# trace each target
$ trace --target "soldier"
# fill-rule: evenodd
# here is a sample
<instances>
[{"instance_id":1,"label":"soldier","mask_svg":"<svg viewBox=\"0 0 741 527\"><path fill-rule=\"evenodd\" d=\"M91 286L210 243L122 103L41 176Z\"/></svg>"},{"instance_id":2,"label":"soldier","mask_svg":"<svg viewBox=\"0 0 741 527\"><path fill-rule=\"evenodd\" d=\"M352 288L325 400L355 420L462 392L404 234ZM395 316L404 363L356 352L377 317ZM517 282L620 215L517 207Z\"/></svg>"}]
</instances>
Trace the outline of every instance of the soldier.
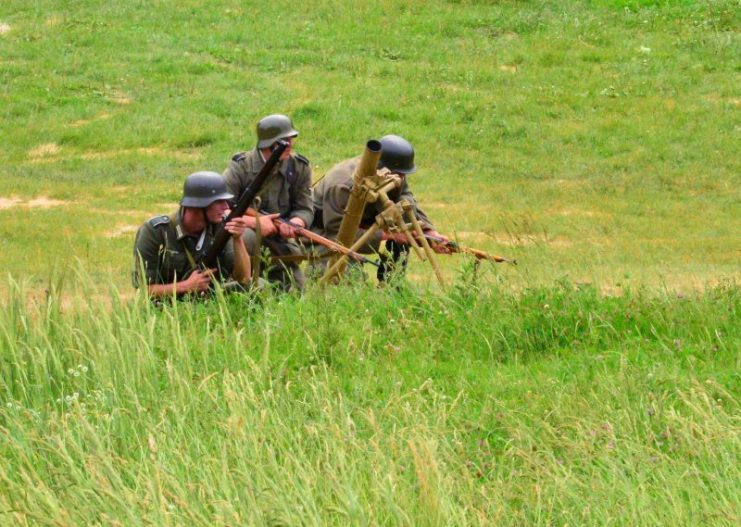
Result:
<instances>
[{"instance_id":1,"label":"soldier","mask_svg":"<svg viewBox=\"0 0 741 527\"><path fill-rule=\"evenodd\" d=\"M284 115L276 114L262 118L257 125L257 144L255 149L235 154L223 175L231 192L239 196L254 179L270 155L272 148L278 140L285 140L290 144L281 157L275 172L270 176L258 194L260 211L278 215L292 223L305 227L311 224L313 213L311 198L311 166L305 157L293 153L293 144L298 134L289 118ZM256 219L248 216L248 227L243 236L249 252L253 256L259 255L259 245L265 245L273 256L289 256L302 254L302 249L296 241L296 233L290 225L283 223L276 227L270 217L262 216L259 223L259 230ZM301 291L304 284L304 276L296 262L287 262L268 269L267 279L271 282L280 284L285 291L294 286Z\"/></svg>"},{"instance_id":2,"label":"soldier","mask_svg":"<svg viewBox=\"0 0 741 527\"><path fill-rule=\"evenodd\" d=\"M314 189L313 199L314 211L314 220L311 230L336 241L342 219L350 196L353 183L352 177L361 157L356 157L342 162L332 167ZM425 233L448 240L435 230L427 215L420 209L405 179L406 175L416 172L413 147L408 141L398 135L387 135L379 139L383 149L378 165L378 169L385 168L403 178L402 186L389 194L389 198L395 203L405 199L414 206L414 211L422 226ZM380 282L386 281L392 269L398 267L405 270L408 253L407 240L403 233L386 233L379 230L375 238L358 251L365 254L379 251L381 242L385 241L387 254L382 255L381 264L376 274ZM380 202L366 204L357 237L362 236L366 228L373 224L375 217L383 211ZM436 252L444 253L449 252L443 246L431 244Z\"/></svg>"},{"instance_id":3,"label":"soldier","mask_svg":"<svg viewBox=\"0 0 741 527\"><path fill-rule=\"evenodd\" d=\"M137 232L134 250L135 267L132 277L133 287L138 288L142 282L146 283L149 296L157 298L205 293L210 287L216 271L220 280L232 278L241 284L249 281L251 273L250 258L241 236L248 225L245 217L234 218L224 226L232 236L217 260L217 269L201 270L195 269L196 263L212 244L217 226L229 212L229 201L234 197L228 190L222 176L216 172L202 171L187 176L179 209L171 215L158 216L144 223Z\"/></svg>"}]
</instances>

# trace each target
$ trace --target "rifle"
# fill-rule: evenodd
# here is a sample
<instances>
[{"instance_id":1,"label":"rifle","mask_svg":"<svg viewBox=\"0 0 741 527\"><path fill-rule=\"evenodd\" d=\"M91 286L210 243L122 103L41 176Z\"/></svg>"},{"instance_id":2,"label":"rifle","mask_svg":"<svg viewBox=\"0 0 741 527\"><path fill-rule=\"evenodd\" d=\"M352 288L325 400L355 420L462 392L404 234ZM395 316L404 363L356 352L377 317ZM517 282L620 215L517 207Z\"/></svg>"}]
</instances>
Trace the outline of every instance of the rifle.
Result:
<instances>
[{"instance_id":1,"label":"rifle","mask_svg":"<svg viewBox=\"0 0 741 527\"><path fill-rule=\"evenodd\" d=\"M279 140L274 147L270 156L255 178L245 189L240 196L236 204L225 219L223 220L216 233L213 242L206 252L197 262L198 268L205 269L213 268L216 264L218 255L221 253L232 235L224 228L226 223L236 217L244 216L250 206L279 161L281 156L288 146L288 142Z\"/></svg>"},{"instance_id":2,"label":"rifle","mask_svg":"<svg viewBox=\"0 0 741 527\"><path fill-rule=\"evenodd\" d=\"M468 247L462 246L456 242L451 240L446 240L437 236L432 235L425 233L425 238L437 244L442 245L450 249L454 253L466 253L471 255L478 259L488 260L498 263L510 263L517 266L517 260L489 254L485 251Z\"/></svg>"},{"instance_id":3,"label":"rifle","mask_svg":"<svg viewBox=\"0 0 741 527\"><path fill-rule=\"evenodd\" d=\"M380 264L368 258L361 254L347 248L339 243L317 234L307 229L282 218L276 218L273 223L286 224L291 225L297 233L313 242L323 246L333 252L343 254L356 261L363 264L367 263L379 267Z\"/></svg>"}]
</instances>

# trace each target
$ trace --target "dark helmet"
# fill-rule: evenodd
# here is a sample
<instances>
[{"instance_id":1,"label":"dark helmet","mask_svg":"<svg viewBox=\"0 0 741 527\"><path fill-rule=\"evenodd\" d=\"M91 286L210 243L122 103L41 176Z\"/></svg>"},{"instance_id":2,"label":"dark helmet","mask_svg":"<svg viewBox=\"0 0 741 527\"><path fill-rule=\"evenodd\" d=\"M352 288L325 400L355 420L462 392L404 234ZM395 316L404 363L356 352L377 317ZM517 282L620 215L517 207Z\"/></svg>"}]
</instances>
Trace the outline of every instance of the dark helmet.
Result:
<instances>
[{"instance_id":1,"label":"dark helmet","mask_svg":"<svg viewBox=\"0 0 741 527\"><path fill-rule=\"evenodd\" d=\"M414 161L414 150L412 146L408 141L401 137L396 135L387 135L379 139L383 149L377 168L386 168L394 173L409 174L416 172L416 167Z\"/></svg>"},{"instance_id":2,"label":"dark helmet","mask_svg":"<svg viewBox=\"0 0 741 527\"><path fill-rule=\"evenodd\" d=\"M274 114L263 118L258 123L256 128L258 140L257 147L261 149L270 147L278 140L290 137L294 137L298 135L298 131L294 129L290 118L281 114Z\"/></svg>"},{"instance_id":3,"label":"dark helmet","mask_svg":"<svg viewBox=\"0 0 741 527\"><path fill-rule=\"evenodd\" d=\"M228 190L224 179L219 173L208 171L201 171L192 174L187 177L184 184L183 195L180 205L184 207L205 208L214 202L220 200L231 200L234 196Z\"/></svg>"}]
</instances>

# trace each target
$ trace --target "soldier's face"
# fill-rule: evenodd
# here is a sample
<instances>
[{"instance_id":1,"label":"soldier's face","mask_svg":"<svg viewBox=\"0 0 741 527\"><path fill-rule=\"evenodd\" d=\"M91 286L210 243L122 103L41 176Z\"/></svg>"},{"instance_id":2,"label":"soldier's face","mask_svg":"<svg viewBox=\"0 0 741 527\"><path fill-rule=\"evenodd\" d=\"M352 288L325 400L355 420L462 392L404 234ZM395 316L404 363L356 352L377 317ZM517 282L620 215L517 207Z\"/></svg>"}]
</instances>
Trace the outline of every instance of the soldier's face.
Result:
<instances>
[{"instance_id":1,"label":"soldier's face","mask_svg":"<svg viewBox=\"0 0 741 527\"><path fill-rule=\"evenodd\" d=\"M206 226L206 219L203 210L199 208L183 207L182 220L183 227L188 234L199 234Z\"/></svg>"},{"instance_id":2,"label":"soldier's face","mask_svg":"<svg viewBox=\"0 0 741 527\"><path fill-rule=\"evenodd\" d=\"M280 160L283 160L288 159L292 152L294 143L296 138L294 137L289 137L284 139L288 144L288 146L283 153L280 158Z\"/></svg>"},{"instance_id":3,"label":"soldier's face","mask_svg":"<svg viewBox=\"0 0 741 527\"><path fill-rule=\"evenodd\" d=\"M230 211L229 204L226 200L219 200L210 204L206 209L206 218L209 223L215 224L219 223L228 215Z\"/></svg>"}]
</instances>

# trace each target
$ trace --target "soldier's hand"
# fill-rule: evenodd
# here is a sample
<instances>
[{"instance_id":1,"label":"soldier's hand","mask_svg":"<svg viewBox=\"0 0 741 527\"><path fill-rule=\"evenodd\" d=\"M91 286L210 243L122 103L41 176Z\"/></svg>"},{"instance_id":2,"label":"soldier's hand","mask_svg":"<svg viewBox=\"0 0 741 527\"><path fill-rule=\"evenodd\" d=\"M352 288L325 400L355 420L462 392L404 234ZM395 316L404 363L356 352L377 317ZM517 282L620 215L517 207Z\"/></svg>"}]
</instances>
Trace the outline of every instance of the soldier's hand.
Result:
<instances>
[{"instance_id":1,"label":"soldier's hand","mask_svg":"<svg viewBox=\"0 0 741 527\"><path fill-rule=\"evenodd\" d=\"M238 238L243 234L244 230L248 228L249 219L253 219L246 216L234 218L225 224L225 230L230 233L233 237Z\"/></svg>"},{"instance_id":2,"label":"soldier's hand","mask_svg":"<svg viewBox=\"0 0 741 527\"><path fill-rule=\"evenodd\" d=\"M438 238L439 241L427 239L433 251L439 254L451 254L451 249L449 245L448 246L449 239L445 236L439 233L433 229L430 229L423 232L428 236Z\"/></svg>"},{"instance_id":3,"label":"soldier's hand","mask_svg":"<svg viewBox=\"0 0 741 527\"><path fill-rule=\"evenodd\" d=\"M274 223L275 218L279 217L279 214L260 215L259 221L261 236L266 237L275 234L278 230ZM248 228L256 231L258 219L256 217L256 211L250 207L245 216L246 228Z\"/></svg>"},{"instance_id":4,"label":"soldier's hand","mask_svg":"<svg viewBox=\"0 0 741 527\"><path fill-rule=\"evenodd\" d=\"M191 273L187 279L183 281L185 292L203 292L207 291L210 285L212 277L216 269L207 269L205 270L196 270Z\"/></svg>"},{"instance_id":5,"label":"soldier's hand","mask_svg":"<svg viewBox=\"0 0 741 527\"><path fill-rule=\"evenodd\" d=\"M297 227L303 227L303 221L299 218L291 218L290 221L291 223L286 222L282 222L278 224L279 235L283 238L294 238L298 236Z\"/></svg>"},{"instance_id":6,"label":"soldier's hand","mask_svg":"<svg viewBox=\"0 0 741 527\"><path fill-rule=\"evenodd\" d=\"M384 240L391 240L400 245L405 245L409 243L407 237L404 233L398 232L389 233L387 232L383 232L381 239Z\"/></svg>"},{"instance_id":7,"label":"soldier's hand","mask_svg":"<svg viewBox=\"0 0 741 527\"><path fill-rule=\"evenodd\" d=\"M274 213L276 214L263 215L259 218L261 233L262 236L265 237L271 236L278 232L278 228L274 225L274 220L279 217L279 213Z\"/></svg>"}]
</instances>

